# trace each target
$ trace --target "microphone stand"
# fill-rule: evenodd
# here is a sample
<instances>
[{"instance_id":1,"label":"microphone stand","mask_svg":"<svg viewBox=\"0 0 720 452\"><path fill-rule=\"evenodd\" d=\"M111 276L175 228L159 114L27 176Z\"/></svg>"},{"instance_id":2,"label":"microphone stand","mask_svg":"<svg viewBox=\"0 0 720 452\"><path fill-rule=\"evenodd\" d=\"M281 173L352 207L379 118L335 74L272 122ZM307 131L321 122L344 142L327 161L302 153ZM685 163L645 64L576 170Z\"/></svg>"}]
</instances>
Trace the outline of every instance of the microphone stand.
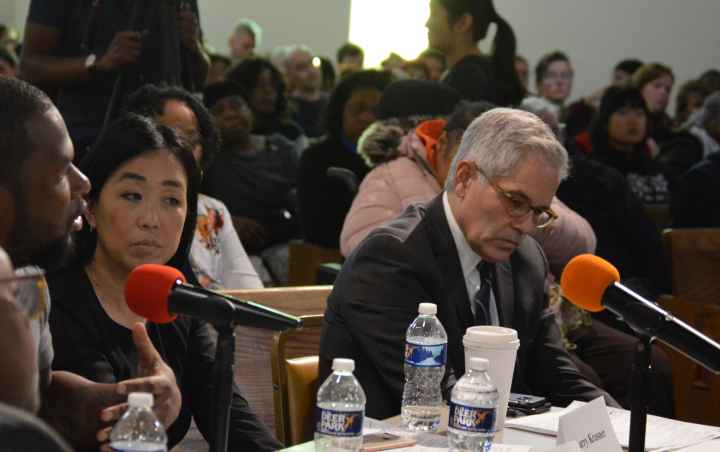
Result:
<instances>
[{"instance_id":1,"label":"microphone stand","mask_svg":"<svg viewBox=\"0 0 720 452\"><path fill-rule=\"evenodd\" d=\"M232 398L233 375L235 346L235 335L233 322L229 322L225 324L214 324L218 334L212 381L213 389L212 434L210 444L210 452L226 452L228 448L228 440L231 402Z\"/></svg>"},{"instance_id":2,"label":"microphone stand","mask_svg":"<svg viewBox=\"0 0 720 452\"><path fill-rule=\"evenodd\" d=\"M632 376L631 397L631 411L629 441L629 452L645 452L645 446L646 426L650 386L651 368L651 348L652 338L646 335L642 335L638 343L635 353L635 359Z\"/></svg>"}]
</instances>

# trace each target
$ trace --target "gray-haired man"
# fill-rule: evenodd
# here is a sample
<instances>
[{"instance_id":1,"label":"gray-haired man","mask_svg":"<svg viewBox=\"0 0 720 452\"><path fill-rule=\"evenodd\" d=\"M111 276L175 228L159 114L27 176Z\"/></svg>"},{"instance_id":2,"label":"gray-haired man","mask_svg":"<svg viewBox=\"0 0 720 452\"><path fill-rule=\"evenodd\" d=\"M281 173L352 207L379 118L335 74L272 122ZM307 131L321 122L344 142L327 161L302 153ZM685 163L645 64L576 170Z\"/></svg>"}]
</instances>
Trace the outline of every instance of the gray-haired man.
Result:
<instances>
[{"instance_id":1,"label":"gray-haired man","mask_svg":"<svg viewBox=\"0 0 720 452\"><path fill-rule=\"evenodd\" d=\"M411 206L397 219L371 233L347 259L328 300L320 352L320 379L330 374L329 365L335 357L355 358L355 373L367 395L367 414L378 419L399 414L403 382L403 354L406 329L417 314L418 303L429 301L437 304L439 318L448 333L448 367L458 379L464 372L462 336L467 328L476 324L493 324L515 328L521 341L512 387L512 391L544 395L557 405L564 405L573 400L589 400L603 394L610 404L617 405L611 397L583 378L565 352L544 291L547 263L539 245L527 235L535 228L549 225L555 217L549 206L560 182L568 172L567 153L547 126L536 115L511 109L493 109L475 120L465 133L443 193L426 206ZM491 288L482 305L476 302L484 280ZM489 264L489 276L480 277L481 263Z\"/></svg>"}]
</instances>

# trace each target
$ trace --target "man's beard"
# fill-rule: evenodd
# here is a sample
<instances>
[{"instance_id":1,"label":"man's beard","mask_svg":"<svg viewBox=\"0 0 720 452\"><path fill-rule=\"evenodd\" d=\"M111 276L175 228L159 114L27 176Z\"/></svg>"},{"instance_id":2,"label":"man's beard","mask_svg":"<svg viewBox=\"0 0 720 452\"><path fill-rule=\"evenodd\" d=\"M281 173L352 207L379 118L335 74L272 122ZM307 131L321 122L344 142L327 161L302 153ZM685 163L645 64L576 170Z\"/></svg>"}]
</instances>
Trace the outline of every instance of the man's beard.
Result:
<instances>
[{"instance_id":1,"label":"man's beard","mask_svg":"<svg viewBox=\"0 0 720 452\"><path fill-rule=\"evenodd\" d=\"M16 267L31 265L36 265L49 272L62 267L69 259L74 249L74 244L71 232L71 226L69 225L66 233L60 237L50 241L33 226L24 203L15 203L19 207L16 211L16 220L10 235L10 254Z\"/></svg>"}]
</instances>

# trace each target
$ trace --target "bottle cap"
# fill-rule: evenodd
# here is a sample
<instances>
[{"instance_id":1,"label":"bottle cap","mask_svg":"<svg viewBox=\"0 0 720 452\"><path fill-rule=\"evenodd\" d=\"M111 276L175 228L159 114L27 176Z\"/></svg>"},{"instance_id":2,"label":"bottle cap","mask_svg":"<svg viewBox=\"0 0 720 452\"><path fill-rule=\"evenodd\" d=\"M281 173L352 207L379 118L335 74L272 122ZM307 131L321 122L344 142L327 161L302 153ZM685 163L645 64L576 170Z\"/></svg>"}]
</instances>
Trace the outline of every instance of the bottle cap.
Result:
<instances>
[{"instance_id":1,"label":"bottle cap","mask_svg":"<svg viewBox=\"0 0 720 452\"><path fill-rule=\"evenodd\" d=\"M335 371L342 371L353 372L355 367L354 359L338 358L333 359L332 369Z\"/></svg>"},{"instance_id":2,"label":"bottle cap","mask_svg":"<svg viewBox=\"0 0 720 452\"><path fill-rule=\"evenodd\" d=\"M419 306L418 310L419 314L424 315L435 315L437 312L437 308L436 304L432 303L420 303Z\"/></svg>"},{"instance_id":3,"label":"bottle cap","mask_svg":"<svg viewBox=\"0 0 720 452\"><path fill-rule=\"evenodd\" d=\"M153 402L154 401L152 393L137 392L133 392L128 395L128 404L132 407L137 407L152 408Z\"/></svg>"},{"instance_id":4,"label":"bottle cap","mask_svg":"<svg viewBox=\"0 0 720 452\"><path fill-rule=\"evenodd\" d=\"M486 371L489 367L489 362L486 358L474 357L469 360L469 369L476 371Z\"/></svg>"}]
</instances>

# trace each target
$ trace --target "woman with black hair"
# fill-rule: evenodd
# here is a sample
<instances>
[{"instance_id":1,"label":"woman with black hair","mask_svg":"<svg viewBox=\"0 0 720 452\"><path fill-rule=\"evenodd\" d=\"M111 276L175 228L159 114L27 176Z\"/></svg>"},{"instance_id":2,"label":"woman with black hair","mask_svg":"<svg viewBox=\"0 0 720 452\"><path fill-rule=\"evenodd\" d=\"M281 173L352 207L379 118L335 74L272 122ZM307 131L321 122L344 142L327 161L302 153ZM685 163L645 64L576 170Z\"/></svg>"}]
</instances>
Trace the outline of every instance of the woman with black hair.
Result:
<instances>
[{"instance_id":1,"label":"woman with black hair","mask_svg":"<svg viewBox=\"0 0 720 452\"><path fill-rule=\"evenodd\" d=\"M198 195L196 230L190 253L190 261L193 271L202 286L213 289L238 289L261 288L263 285L246 252L235 229L230 213L224 202L202 193ZM129 97L126 107L127 111L147 116L168 127L172 127L183 136L190 146L202 175L207 173L219 150L220 136L213 123L210 113L196 97L179 87L160 87L153 85L145 85Z\"/></svg>"},{"instance_id":2,"label":"woman with black hair","mask_svg":"<svg viewBox=\"0 0 720 452\"><path fill-rule=\"evenodd\" d=\"M47 278L54 305L50 319L55 353L53 369L71 371L96 382L111 383L140 376L145 372L134 348L131 329L146 321L129 310L124 297L124 285L131 271L139 265L149 263L164 264L179 268L188 280L194 283L195 279L187 263L190 246L195 230L197 197L200 176L190 150L171 129L156 125L150 118L129 114L113 123L95 149L83 160L81 167L92 183L88 199L87 225L76 235L77 255L71 265ZM173 371L183 399L178 418L168 427L168 450L185 436L192 417L207 439L211 433L212 399L210 386L215 348L209 324L191 317L181 316L168 324L145 323L152 342ZM230 443L233 450L276 450L280 445L257 419L235 386L233 392L230 420Z\"/></svg>"},{"instance_id":3,"label":"woman with black hair","mask_svg":"<svg viewBox=\"0 0 720 452\"><path fill-rule=\"evenodd\" d=\"M339 249L339 238L344 219L351 205L355 193L350 191L340 180L329 177L326 173L329 167L340 167L350 170L356 177L358 184L370 169L357 151L358 140L363 132L375 119L382 92L392 79L388 72L369 70L351 73L343 78L331 94L325 114L326 139L307 149L301 156L298 189L301 222L304 238L309 242L332 249Z\"/></svg>"},{"instance_id":4,"label":"woman with black hair","mask_svg":"<svg viewBox=\"0 0 720 452\"><path fill-rule=\"evenodd\" d=\"M526 92L515 70L516 40L514 32L508 22L498 14L492 0L430 0L430 16L427 23L429 46L441 52L446 56L449 69L442 81L459 91L465 100L476 101L482 100L491 102L499 106L519 105ZM482 55L477 44L486 37L489 27L493 22L497 28L493 44L492 55Z\"/></svg>"},{"instance_id":5,"label":"woman with black hair","mask_svg":"<svg viewBox=\"0 0 720 452\"><path fill-rule=\"evenodd\" d=\"M652 160L648 139L648 108L640 90L631 86L609 87L602 98L599 111L590 127L590 139L592 147L592 158L616 169L625 176L634 194L645 204L665 204L669 202L670 183L663 166Z\"/></svg>"},{"instance_id":6,"label":"woman with black hair","mask_svg":"<svg viewBox=\"0 0 720 452\"><path fill-rule=\"evenodd\" d=\"M286 86L282 76L276 67L269 60L262 58L249 58L229 70L226 76L226 80L234 82L240 85L248 95L249 104L253 113L255 123L253 133L259 135L269 135L278 133L284 136L295 144L296 149L299 153L307 147L307 139L301 127L288 117L288 101L286 95Z\"/></svg>"}]
</instances>

